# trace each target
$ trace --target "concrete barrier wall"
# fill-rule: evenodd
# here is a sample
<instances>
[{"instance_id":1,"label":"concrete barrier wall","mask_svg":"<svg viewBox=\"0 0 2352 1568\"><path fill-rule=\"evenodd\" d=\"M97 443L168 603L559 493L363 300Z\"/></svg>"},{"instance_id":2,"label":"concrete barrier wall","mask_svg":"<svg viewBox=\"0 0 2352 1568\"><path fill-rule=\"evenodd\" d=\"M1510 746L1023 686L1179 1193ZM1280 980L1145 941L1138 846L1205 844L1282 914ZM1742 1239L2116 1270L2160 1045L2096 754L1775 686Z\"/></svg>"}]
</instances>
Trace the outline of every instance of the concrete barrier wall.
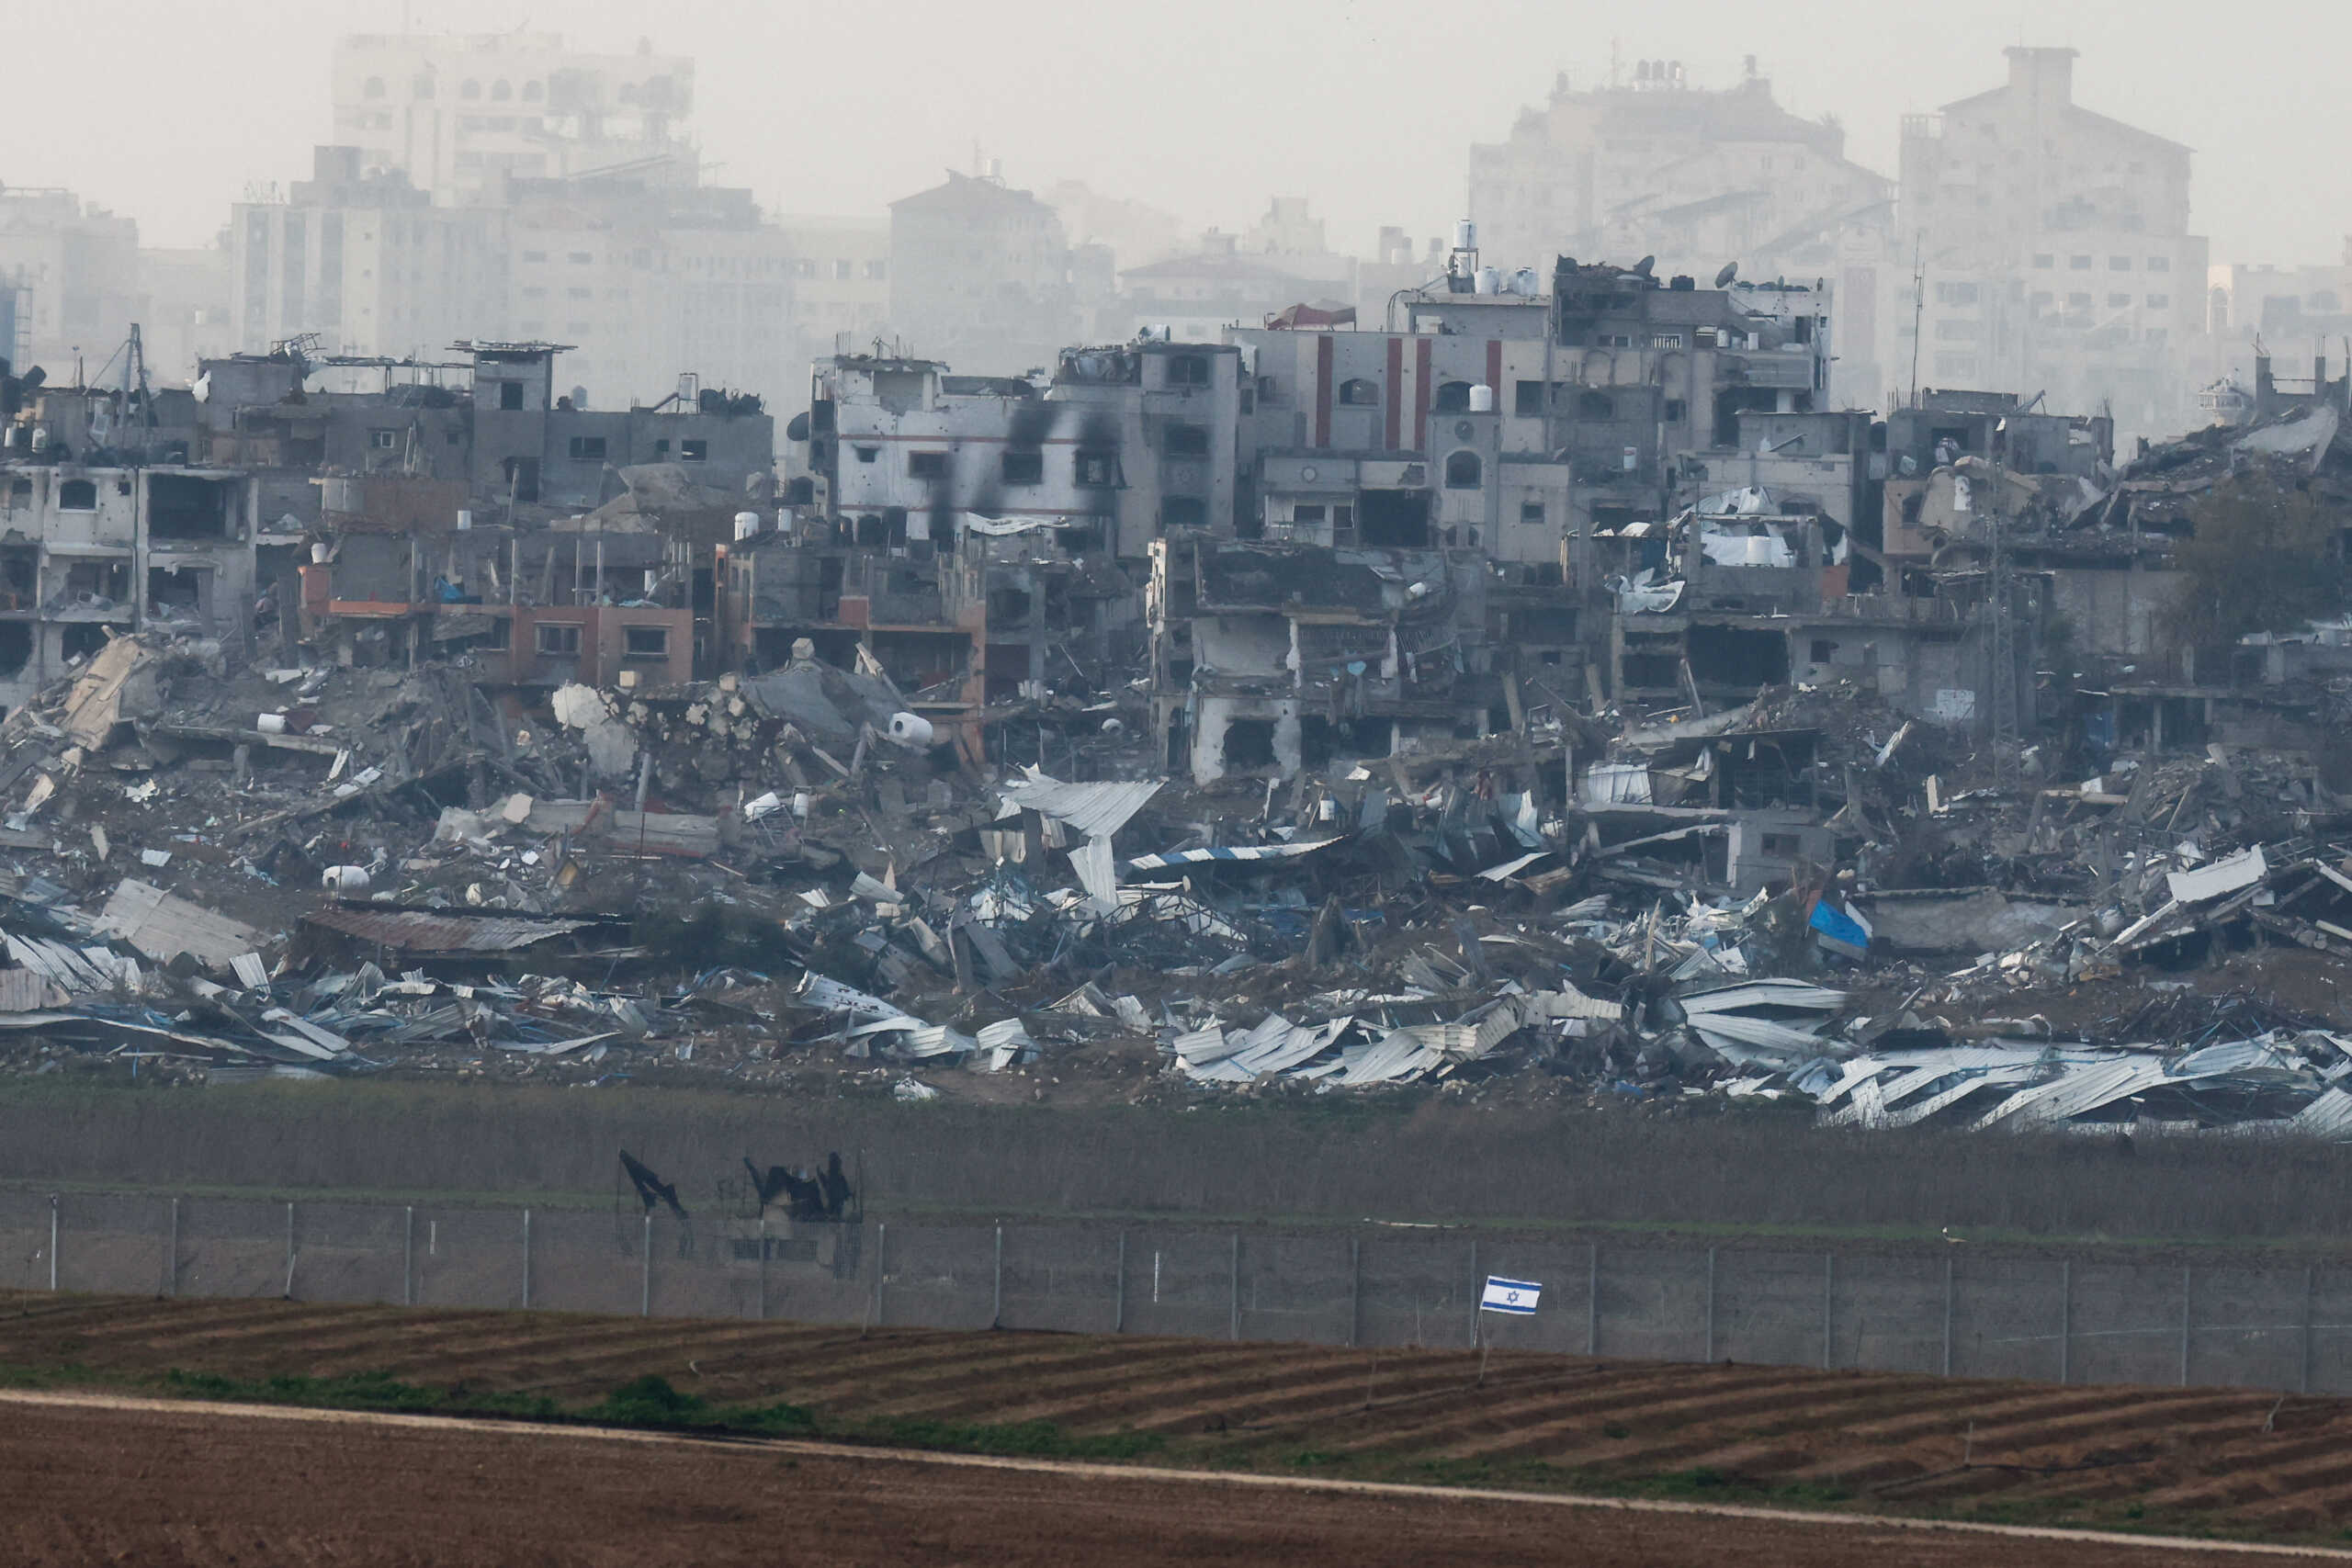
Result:
<instances>
[{"instance_id":1,"label":"concrete barrier wall","mask_svg":"<svg viewBox=\"0 0 2352 1568\"><path fill-rule=\"evenodd\" d=\"M664 1212L498 1209L0 1191L0 1288L119 1293L237 1296L639 1314L1152 1335L1371 1346L1474 1347L1482 1327L1494 1345L1575 1356L1774 1364L2091 1383L2234 1385L2313 1393L2352 1393L2352 1267L2284 1263L2192 1265L1977 1251L1680 1247L1390 1226L1220 1229L1102 1222L988 1224L877 1221L837 1224L705 1214L684 1227ZM1542 1308L1532 1318L1478 1316L1475 1303L1487 1274L1543 1282Z\"/></svg>"}]
</instances>

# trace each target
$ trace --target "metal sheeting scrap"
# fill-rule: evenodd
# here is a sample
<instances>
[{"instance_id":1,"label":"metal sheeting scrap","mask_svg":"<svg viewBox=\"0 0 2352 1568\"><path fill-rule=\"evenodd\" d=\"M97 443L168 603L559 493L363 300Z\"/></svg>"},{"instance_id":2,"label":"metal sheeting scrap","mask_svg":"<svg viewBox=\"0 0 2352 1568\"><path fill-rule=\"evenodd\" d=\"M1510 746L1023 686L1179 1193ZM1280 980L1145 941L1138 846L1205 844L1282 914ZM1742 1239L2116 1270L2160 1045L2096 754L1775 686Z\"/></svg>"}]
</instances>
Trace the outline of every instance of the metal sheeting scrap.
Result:
<instances>
[{"instance_id":1,"label":"metal sheeting scrap","mask_svg":"<svg viewBox=\"0 0 2352 1568\"><path fill-rule=\"evenodd\" d=\"M1227 846L1189 850L1138 857L1125 863L1127 870L1139 871L1216 862L1246 862L1269 860L1311 853L1341 840L1334 838L1308 841L1250 846Z\"/></svg>"},{"instance_id":2,"label":"metal sheeting scrap","mask_svg":"<svg viewBox=\"0 0 2352 1568\"><path fill-rule=\"evenodd\" d=\"M468 916L417 910L390 910L329 905L304 915L306 923L408 953L492 953L513 951L593 927L597 922L577 919ZM240 953L254 945L248 942Z\"/></svg>"},{"instance_id":3,"label":"metal sheeting scrap","mask_svg":"<svg viewBox=\"0 0 2352 1568\"><path fill-rule=\"evenodd\" d=\"M1014 807L1064 822L1091 838L1107 838L1126 823L1165 784L1165 780L1069 784L1031 769L1023 775L998 785L999 795Z\"/></svg>"}]
</instances>

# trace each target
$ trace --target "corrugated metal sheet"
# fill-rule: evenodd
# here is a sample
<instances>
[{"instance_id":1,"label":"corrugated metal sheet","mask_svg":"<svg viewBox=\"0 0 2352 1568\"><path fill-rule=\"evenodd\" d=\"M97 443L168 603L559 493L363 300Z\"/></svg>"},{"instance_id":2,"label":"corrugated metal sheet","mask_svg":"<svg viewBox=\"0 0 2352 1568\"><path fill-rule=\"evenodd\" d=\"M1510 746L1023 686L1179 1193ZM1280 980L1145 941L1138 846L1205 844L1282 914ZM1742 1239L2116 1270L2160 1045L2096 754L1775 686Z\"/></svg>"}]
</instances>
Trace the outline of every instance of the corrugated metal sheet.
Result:
<instances>
[{"instance_id":1,"label":"corrugated metal sheet","mask_svg":"<svg viewBox=\"0 0 2352 1568\"><path fill-rule=\"evenodd\" d=\"M330 905L305 915L304 922L410 953L481 953L512 951L594 926L594 921L510 917L469 917L423 911L385 910Z\"/></svg>"},{"instance_id":2,"label":"corrugated metal sheet","mask_svg":"<svg viewBox=\"0 0 2352 1568\"><path fill-rule=\"evenodd\" d=\"M1579 782L1579 796L1586 804L1645 804L1652 800L1650 772L1646 763L1597 764L1591 767Z\"/></svg>"},{"instance_id":3,"label":"corrugated metal sheet","mask_svg":"<svg viewBox=\"0 0 2352 1568\"><path fill-rule=\"evenodd\" d=\"M151 957L167 962L184 951L209 968L226 969L240 956L264 945L260 932L141 881L126 878L115 889L99 919L99 926Z\"/></svg>"},{"instance_id":4,"label":"corrugated metal sheet","mask_svg":"<svg viewBox=\"0 0 2352 1568\"><path fill-rule=\"evenodd\" d=\"M2352 1137L2352 1094L2339 1087L2331 1087L2321 1094L2292 1119L2290 1124L2294 1131L2314 1136L2335 1139Z\"/></svg>"},{"instance_id":5,"label":"corrugated metal sheet","mask_svg":"<svg viewBox=\"0 0 2352 1568\"><path fill-rule=\"evenodd\" d=\"M2166 882L2172 901L2183 905L2199 903L2251 886L2262 880L2268 873L2261 846L2257 845L2195 870L2167 874Z\"/></svg>"},{"instance_id":6,"label":"corrugated metal sheet","mask_svg":"<svg viewBox=\"0 0 2352 1568\"><path fill-rule=\"evenodd\" d=\"M1033 771L1031 774L999 785L1000 795L1012 805L1066 823L1091 838L1110 836L1129 820L1164 784L1164 780L1069 784Z\"/></svg>"},{"instance_id":7,"label":"corrugated metal sheet","mask_svg":"<svg viewBox=\"0 0 2352 1568\"><path fill-rule=\"evenodd\" d=\"M1677 998L1686 1012L1695 1015L1736 1011L1756 1007L1776 1007L1832 1012L1844 1005L1848 993L1789 979L1758 979L1724 987L1680 996Z\"/></svg>"},{"instance_id":8,"label":"corrugated metal sheet","mask_svg":"<svg viewBox=\"0 0 2352 1568\"><path fill-rule=\"evenodd\" d=\"M1300 855L1318 851L1341 840L1336 838L1310 841L1251 846L1231 846L1191 850L1139 857L1125 863L1128 870L1147 870L1220 861L1261 861Z\"/></svg>"}]
</instances>

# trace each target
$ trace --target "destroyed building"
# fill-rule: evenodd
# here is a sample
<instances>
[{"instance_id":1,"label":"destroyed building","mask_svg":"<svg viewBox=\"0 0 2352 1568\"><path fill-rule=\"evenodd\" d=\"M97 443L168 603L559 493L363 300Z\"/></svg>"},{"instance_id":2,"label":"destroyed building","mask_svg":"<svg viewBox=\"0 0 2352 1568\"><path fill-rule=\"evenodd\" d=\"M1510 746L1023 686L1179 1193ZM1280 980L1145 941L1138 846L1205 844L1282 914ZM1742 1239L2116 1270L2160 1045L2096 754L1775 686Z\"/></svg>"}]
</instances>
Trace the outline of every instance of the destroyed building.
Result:
<instances>
[{"instance_id":1,"label":"destroyed building","mask_svg":"<svg viewBox=\"0 0 2352 1568\"><path fill-rule=\"evenodd\" d=\"M1417 748L1424 735L1449 739L1484 735L1500 690L1488 667L1483 558L1469 550L1391 550L1229 541L1178 533L1156 544L1150 589L1154 722L1170 768L1185 769L1198 784L1234 775L1280 778L1350 758L1377 758Z\"/></svg>"}]
</instances>

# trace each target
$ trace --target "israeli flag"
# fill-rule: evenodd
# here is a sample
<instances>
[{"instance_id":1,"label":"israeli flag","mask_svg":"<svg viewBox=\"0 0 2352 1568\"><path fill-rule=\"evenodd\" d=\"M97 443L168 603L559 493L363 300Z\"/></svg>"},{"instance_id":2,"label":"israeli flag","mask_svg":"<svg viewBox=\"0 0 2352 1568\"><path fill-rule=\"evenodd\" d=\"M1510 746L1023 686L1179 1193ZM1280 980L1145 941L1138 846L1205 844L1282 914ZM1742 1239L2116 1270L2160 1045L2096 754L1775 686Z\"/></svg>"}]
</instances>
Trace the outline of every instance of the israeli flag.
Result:
<instances>
[{"instance_id":1,"label":"israeli flag","mask_svg":"<svg viewBox=\"0 0 2352 1568\"><path fill-rule=\"evenodd\" d=\"M1512 1280L1490 1276L1486 1280L1480 1306L1481 1310L1521 1315L1531 1315L1535 1312L1542 1289L1540 1282Z\"/></svg>"}]
</instances>

